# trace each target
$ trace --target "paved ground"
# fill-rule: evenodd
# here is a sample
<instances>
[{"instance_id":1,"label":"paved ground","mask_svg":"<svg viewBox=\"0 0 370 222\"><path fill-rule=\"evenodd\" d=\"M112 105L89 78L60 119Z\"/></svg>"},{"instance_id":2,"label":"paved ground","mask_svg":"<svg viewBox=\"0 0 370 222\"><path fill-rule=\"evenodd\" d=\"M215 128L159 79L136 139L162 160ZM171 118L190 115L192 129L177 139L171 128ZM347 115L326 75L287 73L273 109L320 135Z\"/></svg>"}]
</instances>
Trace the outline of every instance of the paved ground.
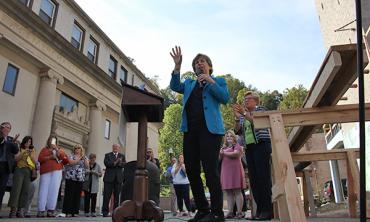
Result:
<instances>
[{"instance_id":1,"label":"paved ground","mask_svg":"<svg viewBox=\"0 0 370 222\"><path fill-rule=\"evenodd\" d=\"M96 218L89 217L79 216L81 217L67 218L36 218L36 217L20 219L19 218L11 219L7 218L7 213L5 212L1 212L0 214L3 218L0 221L9 222L19 221L26 222L31 221L29 222L42 221L64 222L66 221L83 222L91 222L112 221L110 217L94 217ZM315 218L317 219L312 218L308 219L308 222L358 222L359 220L360 219L338 218L333 217L329 218ZM191 218L189 217L174 217L169 213L165 213L165 221L172 222L170 221L177 222L186 221ZM243 219L245 220L225 220L228 222L246 221L248 220ZM276 222L280 220L278 220L271 220Z\"/></svg>"}]
</instances>

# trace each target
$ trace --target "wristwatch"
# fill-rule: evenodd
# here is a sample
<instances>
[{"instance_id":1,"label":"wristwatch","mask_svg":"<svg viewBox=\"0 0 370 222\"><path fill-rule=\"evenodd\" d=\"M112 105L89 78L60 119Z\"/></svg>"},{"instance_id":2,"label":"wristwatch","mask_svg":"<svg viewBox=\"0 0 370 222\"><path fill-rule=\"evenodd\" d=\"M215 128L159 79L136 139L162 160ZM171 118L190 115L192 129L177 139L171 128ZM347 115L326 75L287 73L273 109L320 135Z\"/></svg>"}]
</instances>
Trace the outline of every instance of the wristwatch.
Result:
<instances>
[{"instance_id":1,"label":"wristwatch","mask_svg":"<svg viewBox=\"0 0 370 222\"><path fill-rule=\"evenodd\" d=\"M246 110L243 114L243 116L246 116L247 114Z\"/></svg>"}]
</instances>

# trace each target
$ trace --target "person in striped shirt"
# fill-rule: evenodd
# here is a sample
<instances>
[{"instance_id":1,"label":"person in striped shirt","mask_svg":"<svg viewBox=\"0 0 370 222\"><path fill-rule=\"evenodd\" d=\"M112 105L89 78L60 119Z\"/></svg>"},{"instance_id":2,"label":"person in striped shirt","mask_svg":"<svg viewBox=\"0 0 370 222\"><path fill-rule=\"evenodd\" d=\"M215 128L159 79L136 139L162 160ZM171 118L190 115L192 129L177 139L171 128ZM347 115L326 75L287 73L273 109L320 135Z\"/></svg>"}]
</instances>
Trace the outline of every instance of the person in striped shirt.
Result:
<instances>
[{"instance_id":1,"label":"person in striped shirt","mask_svg":"<svg viewBox=\"0 0 370 222\"><path fill-rule=\"evenodd\" d=\"M271 189L272 185L271 178L271 152L272 152L270 136L268 129L254 129L253 124L253 113L258 112L265 111L265 108L258 105L260 101L258 93L247 91L244 96L244 101L243 105L237 104L233 105L233 109L235 117L235 131L241 136L243 145L246 150L246 157L251 188L257 207L256 215L250 219L259 220L270 220L272 216L272 208L271 197L272 193Z\"/></svg>"}]
</instances>

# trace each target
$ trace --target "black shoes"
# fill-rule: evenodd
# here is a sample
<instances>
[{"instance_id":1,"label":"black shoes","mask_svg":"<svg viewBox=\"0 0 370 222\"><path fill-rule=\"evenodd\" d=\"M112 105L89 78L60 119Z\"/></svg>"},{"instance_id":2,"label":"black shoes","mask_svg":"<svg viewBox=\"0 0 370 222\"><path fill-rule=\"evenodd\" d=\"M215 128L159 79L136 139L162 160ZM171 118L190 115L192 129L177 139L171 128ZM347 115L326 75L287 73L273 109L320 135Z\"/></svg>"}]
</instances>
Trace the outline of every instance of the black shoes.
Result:
<instances>
[{"instance_id":1,"label":"black shoes","mask_svg":"<svg viewBox=\"0 0 370 222\"><path fill-rule=\"evenodd\" d=\"M225 220L225 216L224 218L223 212L219 215L214 214L216 213L211 212L198 221L199 222L224 222Z\"/></svg>"},{"instance_id":2,"label":"black shoes","mask_svg":"<svg viewBox=\"0 0 370 222\"><path fill-rule=\"evenodd\" d=\"M267 221L272 219L272 217L271 213L267 212L263 212L259 214L256 218L256 220L261 221Z\"/></svg>"},{"instance_id":3,"label":"black shoes","mask_svg":"<svg viewBox=\"0 0 370 222\"><path fill-rule=\"evenodd\" d=\"M247 218L247 220L260 221L268 221L272 219L272 217L271 213L267 212L264 212L260 213L260 214L256 216L251 218Z\"/></svg>"},{"instance_id":4,"label":"black shoes","mask_svg":"<svg viewBox=\"0 0 370 222\"><path fill-rule=\"evenodd\" d=\"M203 218L209 214L209 213L210 212L206 211L201 212L203 211L198 211L192 219L188 220L188 222L197 222L201 220Z\"/></svg>"}]
</instances>

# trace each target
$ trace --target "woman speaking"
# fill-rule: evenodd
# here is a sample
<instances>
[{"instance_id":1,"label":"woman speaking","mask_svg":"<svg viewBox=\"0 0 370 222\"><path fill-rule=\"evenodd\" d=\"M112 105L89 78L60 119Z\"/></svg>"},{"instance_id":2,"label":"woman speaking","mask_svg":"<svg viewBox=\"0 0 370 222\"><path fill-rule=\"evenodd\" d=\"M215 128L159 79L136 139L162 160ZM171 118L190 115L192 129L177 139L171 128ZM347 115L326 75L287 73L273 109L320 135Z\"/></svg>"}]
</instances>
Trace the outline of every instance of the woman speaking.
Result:
<instances>
[{"instance_id":1,"label":"woman speaking","mask_svg":"<svg viewBox=\"0 0 370 222\"><path fill-rule=\"evenodd\" d=\"M192 65L193 69L197 76L197 80L187 79L183 82L180 81L180 72L182 60L181 48L176 46L170 53L175 64L170 84L171 89L176 92L183 94L183 104L181 130L184 134L183 147L184 161L187 168L187 172L193 195L198 211L191 222L202 222L213 221L211 222L225 221L222 209L223 201L218 164L218 157L222 138L225 133L222 116L220 110L220 104L226 104L230 98L225 79L212 76L213 70L212 62L208 56L203 54L198 54L193 60ZM210 191L211 205L211 210L205 195L203 185L200 175L201 171L201 164L202 164L206 179L206 184Z\"/></svg>"}]
</instances>

